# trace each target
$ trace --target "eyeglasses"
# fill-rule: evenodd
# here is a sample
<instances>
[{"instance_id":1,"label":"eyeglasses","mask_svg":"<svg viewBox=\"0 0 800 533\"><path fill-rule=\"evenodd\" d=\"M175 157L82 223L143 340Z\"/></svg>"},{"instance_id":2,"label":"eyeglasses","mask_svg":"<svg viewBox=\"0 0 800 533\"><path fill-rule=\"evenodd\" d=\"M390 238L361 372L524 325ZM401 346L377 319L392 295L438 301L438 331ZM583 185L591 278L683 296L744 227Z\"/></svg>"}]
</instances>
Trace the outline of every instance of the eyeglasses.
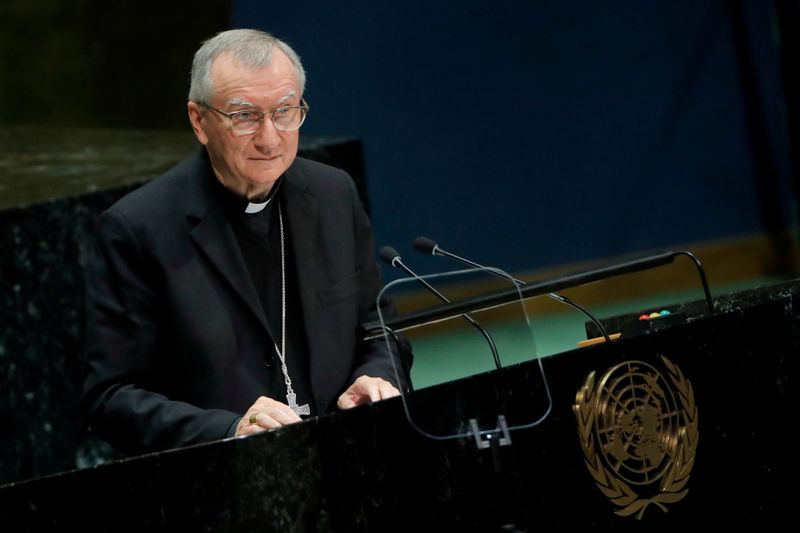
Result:
<instances>
[{"instance_id":1,"label":"eyeglasses","mask_svg":"<svg viewBox=\"0 0 800 533\"><path fill-rule=\"evenodd\" d=\"M249 135L258 131L265 118L269 117L278 131L295 131L302 125L310 108L305 100L301 98L302 105L294 106L283 106L266 113L258 109L248 109L231 112L225 112L205 103L199 104L228 118L232 132L237 136Z\"/></svg>"}]
</instances>

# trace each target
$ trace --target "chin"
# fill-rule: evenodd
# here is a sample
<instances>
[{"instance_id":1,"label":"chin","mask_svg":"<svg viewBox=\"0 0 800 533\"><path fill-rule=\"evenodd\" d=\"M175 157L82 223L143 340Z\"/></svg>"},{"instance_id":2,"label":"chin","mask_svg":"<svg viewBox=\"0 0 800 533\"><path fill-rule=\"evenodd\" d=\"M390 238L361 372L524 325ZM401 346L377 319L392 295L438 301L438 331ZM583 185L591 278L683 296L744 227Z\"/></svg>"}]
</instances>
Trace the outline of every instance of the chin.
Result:
<instances>
[{"instance_id":1,"label":"chin","mask_svg":"<svg viewBox=\"0 0 800 533\"><path fill-rule=\"evenodd\" d=\"M279 173L271 173L270 175L257 177L257 183L264 184L271 184L277 181L283 173L283 170Z\"/></svg>"},{"instance_id":2,"label":"chin","mask_svg":"<svg viewBox=\"0 0 800 533\"><path fill-rule=\"evenodd\" d=\"M256 186L262 188L266 186L271 186L277 181L281 174L276 175L262 176L254 176L247 180L251 185Z\"/></svg>"},{"instance_id":3,"label":"chin","mask_svg":"<svg viewBox=\"0 0 800 533\"><path fill-rule=\"evenodd\" d=\"M278 166L274 164L260 166L259 165L251 166L246 174L254 183L266 183L273 182L279 178L284 173L288 167L283 165Z\"/></svg>"}]
</instances>

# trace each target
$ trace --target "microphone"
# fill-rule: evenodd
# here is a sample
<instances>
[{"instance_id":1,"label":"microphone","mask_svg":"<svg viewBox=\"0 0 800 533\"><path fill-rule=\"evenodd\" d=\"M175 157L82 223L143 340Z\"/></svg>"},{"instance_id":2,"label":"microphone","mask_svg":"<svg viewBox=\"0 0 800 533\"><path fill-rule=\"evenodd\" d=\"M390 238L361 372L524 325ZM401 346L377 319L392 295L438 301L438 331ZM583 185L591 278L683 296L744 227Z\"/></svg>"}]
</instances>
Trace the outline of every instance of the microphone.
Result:
<instances>
[{"instance_id":1,"label":"microphone","mask_svg":"<svg viewBox=\"0 0 800 533\"><path fill-rule=\"evenodd\" d=\"M419 282L440 299L446 303L450 303L451 301L423 278L418 275L403 262L399 253L393 248L389 246L384 246L379 253L380 258L389 265L396 268L399 267ZM496 346L491 336L477 321L472 318L470 314L466 313L461 315L484 336L491 350L495 365L498 370L502 367Z\"/></svg>"},{"instance_id":2,"label":"microphone","mask_svg":"<svg viewBox=\"0 0 800 533\"><path fill-rule=\"evenodd\" d=\"M421 236L412 241L414 249L423 253L428 254L448 257L467 265L483 270L503 279L508 279L519 285L526 285L526 283L509 275L503 274L495 270L450 252L443 249L433 240L427 237ZM591 320L602 334L606 342L612 342L605 328L595 316L586 309L570 299L556 293L551 293L546 294L549 298L572 307L581 312Z\"/></svg>"}]
</instances>

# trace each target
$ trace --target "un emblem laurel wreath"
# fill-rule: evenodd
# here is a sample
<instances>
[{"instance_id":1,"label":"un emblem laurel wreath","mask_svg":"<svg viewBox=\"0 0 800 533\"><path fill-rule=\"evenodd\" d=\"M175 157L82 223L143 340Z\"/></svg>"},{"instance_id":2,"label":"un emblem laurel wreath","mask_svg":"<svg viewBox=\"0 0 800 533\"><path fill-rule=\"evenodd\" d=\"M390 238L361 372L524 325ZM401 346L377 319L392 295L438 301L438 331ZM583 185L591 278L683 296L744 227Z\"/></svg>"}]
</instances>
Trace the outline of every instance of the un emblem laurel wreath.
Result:
<instances>
[{"instance_id":1,"label":"un emblem laurel wreath","mask_svg":"<svg viewBox=\"0 0 800 533\"><path fill-rule=\"evenodd\" d=\"M600 491L620 508L614 512L620 516L634 516L640 520L649 504L655 504L665 512L669 511L665 504L675 503L685 497L689 490L685 488L693 466L699 438L697 409L691 384L683 375L680 369L665 357L659 356L668 370L669 378L677 391L682 408L683 425L680 429L677 449L673 462L662 478L656 494L651 497L642 497L624 481L616 476L605 467L602 458L596 454L593 430L596 416L595 401L597 391L594 370L588 375L583 386L576 395L576 401L573 407L578 425L578 430L586 465Z\"/></svg>"}]
</instances>

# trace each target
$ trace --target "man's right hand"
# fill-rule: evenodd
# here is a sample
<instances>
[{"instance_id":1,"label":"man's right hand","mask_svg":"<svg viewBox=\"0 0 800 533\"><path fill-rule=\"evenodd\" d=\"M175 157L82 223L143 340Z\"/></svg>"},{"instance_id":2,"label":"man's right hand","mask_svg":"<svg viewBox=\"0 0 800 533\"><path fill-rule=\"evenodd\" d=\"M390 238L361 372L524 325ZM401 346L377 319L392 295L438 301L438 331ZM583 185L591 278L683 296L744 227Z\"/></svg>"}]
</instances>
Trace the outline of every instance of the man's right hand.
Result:
<instances>
[{"instance_id":1,"label":"man's right hand","mask_svg":"<svg viewBox=\"0 0 800 533\"><path fill-rule=\"evenodd\" d=\"M237 426L235 436L240 436L249 435L262 432L267 430L302 421L300 417L287 405L268 397L262 396L247 410Z\"/></svg>"}]
</instances>

